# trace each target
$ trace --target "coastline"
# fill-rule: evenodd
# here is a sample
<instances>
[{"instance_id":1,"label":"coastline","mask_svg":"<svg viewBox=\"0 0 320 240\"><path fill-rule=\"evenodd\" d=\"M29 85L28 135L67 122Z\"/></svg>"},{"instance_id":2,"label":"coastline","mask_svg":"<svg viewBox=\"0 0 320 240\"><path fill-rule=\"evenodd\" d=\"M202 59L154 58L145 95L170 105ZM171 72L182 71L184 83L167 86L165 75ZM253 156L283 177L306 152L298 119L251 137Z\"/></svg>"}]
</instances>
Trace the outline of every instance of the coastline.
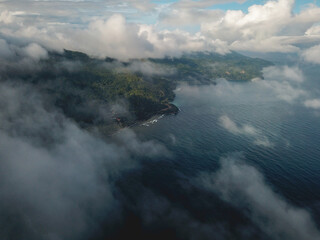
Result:
<instances>
[{"instance_id":1,"label":"coastline","mask_svg":"<svg viewBox=\"0 0 320 240\"><path fill-rule=\"evenodd\" d=\"M114 119L113 124L109 124L101 126L98 126L98 127L105 137L110 137L116 134L120 131L126 128L132 128L136 126L145 126L147 127L157 122L164 117L168 115L176 115L179 113L180 109L172 103L166 103L166 108L160 110L152 114L150 114L150 117L140 120L134 119L136 120L129 121L128 122L126 118L114 117Z\"/></svg>"}]
</instances>

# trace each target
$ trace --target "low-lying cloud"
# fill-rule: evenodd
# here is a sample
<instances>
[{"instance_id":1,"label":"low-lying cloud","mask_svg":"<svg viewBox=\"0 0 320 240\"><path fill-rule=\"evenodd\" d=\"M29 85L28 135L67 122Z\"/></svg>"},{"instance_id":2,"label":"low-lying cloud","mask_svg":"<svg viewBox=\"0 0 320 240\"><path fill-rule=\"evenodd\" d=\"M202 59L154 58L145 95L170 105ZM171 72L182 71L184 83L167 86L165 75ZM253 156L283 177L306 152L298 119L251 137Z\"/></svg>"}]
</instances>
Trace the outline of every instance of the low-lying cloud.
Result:
<instances>
[{"instance_id":1,"label":"low-lying cloud","mask_svg":"<svg viewBox=\"0 0 320 240\"><path fill-rule=\"evenodd\" d=\"M306 100L304 103L304 105L308 108L316 109L320 109L320 99L314 99L310 100Z\"/></svg>"},{"instance_id":2,"label":"low-lying cloud","mask_svg":"<svg viewBox=\"0 0 320 240\"><path fill-rule=\"evenodd\" d=\"M0 168L0 185L1 199L0 234L3 239L43 239L47 240L58 239L85 239L101 231L102 223L110 221L110 225L118 220L120 211L118 203L114 196L114 182L120 177L122 172L134 168L139 164L135 156L153 157L162 156L168 151L163 146L155 142L142 142L131 130L125 130L115 137L118 141L108 143L80 128L74 123L45 101L43 97L30 86L19 83L2 83L0 85L0 119L1 123L0 134L1 147L0 152L1 159Z\"/></svg>"},{"instance_id":3,"label":"low-lying cloud","mask_svg":"<svg viewBox=\"0 0 320 240\"><path fill-rule=\"evenodd\" d=\"M241 135L249 137L254 139L253 143L259 146L268 147L272 147L273 145L266 136L263 135L259 130L252 126L248 124L239 125L237 124L227 116L225 115L224 115L219 118L219 122L221 126L231 133L237 135Z\"/></svg>"},{"instance_id":4,"label":"low-lying cloud","mask_svg":"<svg viewBox=\"0 0 320 240\"><path fill-rule=\"evenodd\" d=\"M317 46L314 46L305 50L302 52L302 56L304 60L311 63L320 64L320 45L315 45Z\"/></svg>"},{"instance_id":5,"label":"low-lying cloud","mask_svg":"<svg viewBox=\"0 0 320 240\"><path fill-rule=\"evenodd\" d=\"M159 64L153 63L150 61L134 61L127 67L130 71L135 72L141 73L145 75L146 76L168 76L172 75L176 73L176 69L172 67L166 67Z\"/></svg>"},{"instance_id":6,"label":"low-lying cloud","mask_svg":"<svg viewBox=\"0 0 320 240\"><path fill-rule=\"evenodd\" d=\"M265 80L256 82L258 86L264 88L264 90L270 90L274 93L277 98L292 104L293 102L306 94L305 90L303 90L300 84L304 81L304 77L302 72L299 68L295 67L282 66L278 67L270 67L264 68L263 73Z\"/></svg>"},{"instance_id":7,"label":"low-lying cloud","mask_svg":"<svg viewBox=\"0 0 320 240\"><path fill-rule=\"evenodd\" d=\"M35 60L46 59L48 56L48 52L43 48L37 44L33 43L31 44L30 44L23 49L26 54L26 55Z\"/></svg>"},{"instance_id":8,"label":"low-lying cloud","mask_svg":"<svg viewBox=\"0 0 320 240\"><path fill-rule=\"evenodd\" d=\"M258 130L252 126L247 124L245 124L241 126L239 126L228 117L229 116L224 115L219 118L220 124L226 129L230 132L237 135L243 135L254 136L258 135Z\"/></svg>"},{"instance_id":9,"label":"low-lying cloud","mask_svg":"<svg viewBox=\"0 0 320 240\"><path fill-rule=\"evenodd\" d=\"M196 102L210 102L219 99L226 101L232 101L236 97L240 97L247 100L249 105L253 101L278 101L280 100L292 104L308 96L308 92L302 87L305 80L304 75L300 68L295 66L291 67L287 66L274 66L270 67L263 68L263 75L264 79L252 79L252 81L244 84L240 84L222 79L215 80L217 85L203 86L189 86L185 84L181 84L179 93L185 96L189 96Z\"/></svg>"},{"instance_id":10,"label":"low-lying cloud","mask_svg":"<svg viewBox=\"0 0 320 240\"><path fill-rule=\"evenodd\" d=\"M261 173L256 168L245 163L231 156L221 160L221 167L216 173L204 173L199 177L198 181L204 188L217 194L220 198L237 208L245 214L266 234L272 239L281 239L300 240L302 239L311 240L320 238L320 233L310 214L305 210L294 206L288 202L282 197L273 191L273 189L269 186Z\"/></svg>"}]
</instances>

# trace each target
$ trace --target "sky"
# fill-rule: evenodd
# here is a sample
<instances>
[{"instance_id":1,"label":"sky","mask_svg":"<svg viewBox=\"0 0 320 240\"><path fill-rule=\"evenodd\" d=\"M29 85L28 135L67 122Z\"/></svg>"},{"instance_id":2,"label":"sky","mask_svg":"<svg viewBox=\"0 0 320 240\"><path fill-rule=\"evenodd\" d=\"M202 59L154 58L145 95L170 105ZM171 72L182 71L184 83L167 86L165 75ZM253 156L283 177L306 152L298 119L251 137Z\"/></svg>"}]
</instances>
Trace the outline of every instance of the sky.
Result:
<instances>
[{"instance_id":1,"label":"sky","mask_svg":"<svg viewBox=\"0 0 320 240\"><path fill-rule=\"evenodd\" d=\"M266 0L248 0L242 3L235 2L225 3L214 5L213 4L213 8L216 8L226 10L241 10L245 12L247 12L248 7L255 4L263 4L267 2ZM295 5L293 11L296 13L300 12L301 10L309 4L313 4L317 5L319 4L317 0L296 0L295 3Z\"/></svg>"},{"instance_id":2,"label":"sky","mask_svg":"<svg viewBox=\"0 0 320 240\"><path fill-rule=\"evenodd\" d=\"M0 34L2 41L2 52L8 54L8 50L14 52L31 44L39 49L61 51L65 49L81 51L96 57L103 58L107 56L122 59L173 56L179 56L185 52L202 51L216 52L222 54L226 54L232 51L243 51L261 53L277 52L284 53L297 53L303 60L317 64L320 63L320 14L319 1L313 0L220 0L195 0L165 1L133 0L122 1L114 0L95 0L91 1L81 0L47 1L31 0L1 0L0 5Z\"/></svg>"}]
</instances>

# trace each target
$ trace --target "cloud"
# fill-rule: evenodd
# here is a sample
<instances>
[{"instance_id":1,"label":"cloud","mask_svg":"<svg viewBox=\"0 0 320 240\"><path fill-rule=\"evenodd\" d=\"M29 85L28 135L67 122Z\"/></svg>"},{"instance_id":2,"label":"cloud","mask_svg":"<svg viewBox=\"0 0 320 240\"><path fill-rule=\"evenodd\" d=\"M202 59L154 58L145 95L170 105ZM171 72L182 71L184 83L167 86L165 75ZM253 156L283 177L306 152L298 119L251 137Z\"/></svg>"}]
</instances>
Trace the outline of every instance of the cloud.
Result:
<instances>
[{"instance_id":1,"label":"cloud","mask_svg":"<svg viewBox=\"0 0 320 240\"><path fill-rule=\"evenodd\" d=\"M178 87L180 96L185 96L186 101L191 104L208 104L208 102L221 101L233 102L236 96L248 103L260 101L284 101L293 105L298 100L306 97L310 94L303 87L304 80L305 78L303 73L299 67L293 66L292 67L286 66L273 66L262 69L264 79L252 79L252 81L241 84L236 82L232 82L222 79L215 80L216 85L204 86L190 86L186 84L182 84Z\"/></svg>"},{"instance_id":2,"label":"cloud","mask_svg":"<svg viewBox=\"0 0 320 240\"><path fill-rule=\"evenodd\" d=\"M313 99L311 100L306 100L304 103L304 104L307 108L320 109L320 99Z\"/></svg>"},{"instance_id":3,"label":"cloud","mask_svg":"<svg viewBox=\"0 0 320 240\"><path fill-rule=\"evenodd\" d=\"M7 24L9 24L13 22L14 20L14 13L9 11L3 11L2 13L1 11L0 18L0 22Z\"/></svg>"},{"instance_id":4,"label":"cloud","mask_svg":"<svg viewBox=\"0 0 320 240\"><path fill-rule=\"evenodd\" d=\"M302 36L305 42L314 39L309 35L304 34L308 29L312 27L314 23L320 20L319 13L320 9L315 6L311 6L295 15L292 12L294 5L294 0L280 0L276 1L268 1L262 5L253 5L248 8L248 14L238 10L228 10L223 17L214 22L205 22L201 23L201 31L205 36L219 39L228 43L232 50L239 50L263 52L296 52L300 49L294 44L302 41ZM314 40L315 42L319 41L319 35Z\"/></svg>"},{"instance_id":5,"label":"cloud","mask_svg":"<svg viewBox=\"0 0 320 240\"><path fill-rule=\"evenodd\" d=\"M276 67L272 67L264 68L263 70L263 74L264 78L269 79L278 79L282 81L291 81L299 83L303 82L304 80L303 72L297 67L282 66L278 66Z\"/></svg>"},{"instance_id":6,"label":"cloud","mask_svg":"<svg viewBox=\"0 0 320 240\"><path fill-rule=\"evenodd\" d=\"M169 11L161 12L159 17L160 19L161 24L166 25L168 25L180 27L188 25L198 25L200 21L201 22L214 22L218 20L224 15L223 11L219 10L206 10L195 8L180 8L178 5L177 7L173 6L173 8ZM198 2L193 1L191 2L196 3Z\"/></svg>"},{"instance_id":7,"label":"cloud","mask_svg":"<svg viewBox=\"0 0 320 240\"><path fill-rule=\"evenodd\" d=\"M139 163L136 156L143 156L149 158L162 156L168 152L163 146L153 141L141 141L131 130L125 130L115 137L119 141L107 142L81 129L51 105L44 96L39 94L34 88L16 81L15 83L0 83L0 119L1 123L0 136L1 145L0 154L1 158L0 169L0 190L1 194L0 205L1 214L0 219L1 228L0 234L3 239L74 239L85 238L90 235L99 233L106 221L112 224L119 219L119 204L114 195L115 188L114 184L123 171L135 168Z\"/></svg>"},{"instance_id":8,"label":"cloud","mask_svg":"<svg viewBox=\"0 0 320 240\"><path fill-rule=\"evenodd\" d=\"M320 239L320 233L310 214L306 210L296 207L289 203L281 196L274 192L272 188L267 184L262 175L257 169L238 160L233 157L228 157L221 160L221 167L216 173L204 173L199 177L198 181L204 188L217 194L220 198L237 208L245 214L266 234L272 239L289 239L293 240L297 239Z\"/></svg>"},{"instance_id":9,"label":"cloud","mask_svg":"<svg viewBox=\"0 0 320 240\"><path fill-rule=\"evenodd\" d=\"M176 69L172 67L168 67L148 61L134 61L127 67L130 71L137 72L141 73L147 76L167 76L172 75L176 73Z\"/></svg>"},{"instance_id":10,"label":"cloud","mask_svg":"<svg viewBox=\"0 0 320 240\"><path fill-rule=\"evenodd\" d=\"M60 17L72 17L68 14L78 17L79 12L85 13L87 15L91 15L94 11L99 14L103 13L126 12L138 11L139 13L147 11L151 11L155 8L155 4L148 0L125 0L127 1L111 0L106 1L104 0L96 0L88 1L78 0L56 1L20 0L2 0L0 2L0 6L4 8L4 7L11 11L18 11L22 9L26 10L25 14L27 12L39 15L46 15L50 18L59 16Z\"/></svg>"},{"instance_id":11,"label":"cloud","mask_svg":"<svg viewBox=\"0 0 320 240\"><path fill-rule=\"evenodd\" d=\"M224 115L219 118L219 122L221 126L231 133L237 135L242 135L253 138L254 139L253 143L259 146L268 147L272 147L273 145L266 136L262 135L262 134L259 130L252 126L247 124L242 125L238 125L227 116L225 115Z\"/></svg>"},{"instance_id":12,"label":"cloud","mask_svg":"<svg viewBox=\"0 0 320 240\"><path fill-rule=\"evenodd\" d=\"M293 86L289 83L287 81L281 82L276 81L272 80L274 81L262 81L258 83L263 87L263 88L271 90L277 98L286 102L291 103L292 103L297 99L307 94L306 93L303 89L301 89Z\"/></svg>"},{"instance_id":13,"label":"cloud","mask_svg":"<svg viewBox=\"0 0 320 240\"><path fill-rule=\"evenodd\" d=\"M234 2L242 3L247 0L203 0L199 1L185 0L181 0L183 1L178 1L171 4L162 11L159 16L160 23L164 24L168 24L172 26L198 25L202 23L215 22L220 20L224 15L224 11L217 9L212 10L208 8L217 4L222 4Z\"/></svg>"},{"instance_id":14,"label":"cloud","mask_svg":"<svg viewBox=\"0 0 320 240\"><path fill-rule=\"evenodd\" d=\"M37 60L44 59L48 57L48 54L46 50L37 44L33 43L31 44L30 44L23 49L26 54L26 55L35 60Z\"/></svg>"},{"instance_id":15,"label":"cloud","mask_svg":"<svg viewBox=\"0 0 320 240\"><path fill-rule=\"evenodd\" d=\"M202 9L203 8L207 8L214 5L219 4L231 3L232 2L243 3L247 0L202 0L198 1L186 0L181 0L183 1L179 1L171 5L174 7L178 9L183 9L198 8Z\"/></svg>"},{"instance_id":16,"label":"cloud","mask_svg":"<svg viewBox=\"0 0 320 240\"><path fill-rule=\"evenodd\" d=\"M167 239L188 239L192 240L199 239L211 239L214 235L214 239L224 239L231 238L232 234L225 229L223 224L206 222L201 221L194 217L186 210L178 206L163 196L158 195L147 189L143 189L143 193L139 196L135 205L129 207L141 218L141 224L145 232L151 232L151 237L161 236Z\"/></svg>"},{"instance_id":17,"label":"cloud","mask_svg":"<svg viewBox=\"0 0 320 240\"><path fill-rule=\"evenodd\" d=\"M146 157L153 158L151 157L163 156L170 157L171 155L166 148L162 145L152 140L145 142L140 141L132 130L126 129L122 130L116 134L116 140L121 143L121 145L125 148L127 152L135 156Z\"/></svg>"},{"instance_id":18,"label":"cloud","mask_svg":"<svg viewBox=\"0 0 320 240\"><path fill-rule=\"evenodd\" d=\"M299 51L298 43L308 43L313 44L319 40L319 28L313 24L319 20L319 8L311 6L299 14L292 14L293 1L269 1L262 5L253 5L248 12L212 10L206 8L221 1L181 1L171 6L171 12L165 13L155 9L157 3L148 1L59 1L12 0L0 2L0 73L13 72L18 75L35 72L41 67L36 61L47 58L49 50L61 51L65 48L82 51L101 58L108 56L120 59L172 56L179 56L184 52L209 50L224 54L233 49L259 51ZM36 92L34 88L17 81L13 83L0 83L0 159L0 213L0 235L5 239L49 240L56 239L81 239L104 230L104 224L118 221L120 208L116 184L122 173L137 167L141 158L149 160L172 156L167 149L157 141L143 141L131 130L125 129L112 136L112 140L105 140L82 129L56 109L46 97ZM319 234L309 214L305 211L292 206L272 191L257 170L252 167L231 162L224 164L218 173L204 177L209 188L235 207L241 208L249 206L249 217L272 238L279 239L283 236L293 239L319 239ZM201 101L207 103L207 99L233 100L234 94L248 96L248 101L258 101L265 98L278 99L293 103L307 94L300 85L305 81L300 68L283 66L264 69L264 80L238 85L220 79L215 86L195 87L185 86L182 93L191 96L190 101ZM229 232L219 225L201 221L187 211L179 208L165 198L148 196L137 204L144 223L151 228L160 223L174 229L179 237L189 239L231 238ZM238 124L225 115L220 118L220 124L231 133L251 138L254 144L266 147L273 145L260 130L249 124ZM111 107L117 113L126 112L126 103L120 102L113 106L105 105L93 101L77 107L82 113L93 112L103 119L109 119L106 109ZM149 75L173 74L172 69L160 69L154 64L146 61L141 63L134 62L128 66L129 70ZM73 71L81 67L80 63L64 61L53 67L58 71ZM165 23L180 27L186 24L201 26L201 30L195 33L180 29L162 28ZM301 52L307 61L317 62L317 46ZM149 13L156 15L160 13L160 23L144 24ZM306 107L319 108L318 99L304 101ZM171 144L176 144L176 137L172 134L167 136Z\"/></svg>"},{"instance_id":19,"label":"cloud","mask_svg":"<svg viewBox=\"0 0 320 240\"><path fill-rule=\"evenodd\" d=\"M300 83L304 82L304 77L302 72L299 68L295 67L282 66L278 67L277 65L272 67L268 67L263 69L263 75L266 80L254 82L264 89L268 89L272 91L278 99L280 99L289 103L293 103L297 99L307 94L306 91L301 88Z\"/></svg>"},{"instance_id":20,"label":"cloud","mask_svg":"<svg viewBox=\"0 0 320 240\"><path fill-rule=\"evenodd\" d=\"M303 51L302 54L303 59L308 62L313 63L320 64L320 45L316 45Z\"/></svg>"},{"instance_id":21,"label":"cloud","mask_svg":"<svg viewBox=\"0 0 320 240\"><path fill-rule=\"evenodd\" d=\"M194 35L185 31L178 30L172 31L164 30L159 32L155 26L127 22L126 18L120 14L115 14L107 18L96 18L92 19L84 26L75 26L68 23L60 25L50 25L47 27L40 25L26 23L22 20L13 27L4 28L2 32L6 39L13 39L21 44L27 45L36 43L44 47L48 50L62 51L66 49L81 51L93 56L101 58L107 57L111 57L123 60L127 60L133 58L142 58L153 57L160 58L166 56L179 56L184 52L209 50L221 53L225 53L229 51L220 41L207 41L199 34Z\"/></svg>"},{"instance_id":22,"label":"cloud","mask_svg":"<svg viewBox=\"0 0 320 240\"><path fill-rule=\"evenodd\" d=\"M219 118L220 124L226 129L230 132L237 135L243 135L254 136L258 134L258 130L255 128L249 125L245 125L241 126L236 125L229 117L224 115Z\"/></svg>"},{"instance_id":23,"label":"cloud","mask_svg":"<svg viewBox=\"0 0 320 240\"><path fill-rule=\"evenodd\" d=\"M40 69L40 65L36 64L39 60L48 59L48 51L43 47L38 44L34 43L26 44L28 43L22 43L11 41L7 39L2 39L0 36L0 70L1 74L6 75L3 73L13 72L17 75L22 72L26 73L27 71L32 72Z\"/></svg>"},{"instance_id":24,"label":"cloud","mask_svg":"<svg viewBox=\"0 0 320 240\"><path fill-rule=\"evenodd\" d=\"M320 35L320 25L315 25L311 27L305 32L306 35L311 36L316 36Z\"/></svg>"},{"instance_id":25,"label":"cloud","mask_svg":"<svg viewBox=\"0 0 320 240\"><path fill-rule=\"evenodd\" d=\"M183 52L202 51L210 51L225 54L233 50L240 50L264 52L299 52L301 46L319 44L320 36L315 25L319 20L319 8L314 5L309 6L297 14L292 14L294 0L267 1L264 5L253 5L249 7L248 13L232 10L227 11L207 9L207 6L226 1L181 1L171 4L165 5L142 0L144 1L128 1L124 3L117 1L79 1L28 1L28 4L24 4L20 1L6 1L0 3L0 14L1 36L10 43L14 42L25 45L36 44L47 49L60 51L67 49L82 51L90 55L103 58L107 56L120 59L172 56L180 56ZM196 31L184 28L184 24L200 26ZM155 24L147 24L146 19L154 18ZM139 11L144 9L149 12L146 16ZM139 8L139 10L132 11L132 7ZM173 25L178 27L173 30Z\"/></svg>"},{"instance_id":26,"label":"cloud","mask_svg":"<svg viewBox=\"0 0 320 240\"><path fill-rule=\"evenodd\" d=\"M8 44L4 39L0 39L0 57L4 59L12 58L13 54L12 50L11 50L9 45Z\"/></svg>"},{"instance_id":27,"label":"cloud","mask_svg":"<svg viewBox=\"0 0 320 240\"><path fill-rule=\"evenodd\" d=\"M273 147L274 145L267 137L263 136L259 138L254 141L254 144L259 146L268 147Z\"/></svg>"}]
</instances>

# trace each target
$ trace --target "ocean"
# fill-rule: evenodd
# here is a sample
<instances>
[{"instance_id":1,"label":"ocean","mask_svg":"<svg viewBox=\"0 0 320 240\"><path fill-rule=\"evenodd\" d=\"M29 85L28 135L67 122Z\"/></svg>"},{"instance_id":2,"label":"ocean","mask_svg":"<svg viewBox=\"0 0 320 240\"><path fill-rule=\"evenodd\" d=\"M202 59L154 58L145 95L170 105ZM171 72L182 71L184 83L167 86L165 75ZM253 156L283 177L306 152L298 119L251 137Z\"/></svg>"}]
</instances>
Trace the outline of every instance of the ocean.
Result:
<instances>
[{"instance_id":1,"label":"ocean","mask_svg":"<svg viewBox=\"0 0 320 240\"><path fill-rule=\"evenodd\" d=\"M171 116L162 116L156 121L134 127L135 131L141 139L155 141L164 145L171 154L166 157L160 157L156 160L142 159L140 171L129 172L119 183L127 199L131 199L128 204L128 210L133 217L122 229L126 229L128 234L132 231L130 221L138 221L144 230L140 232L140 238L178 238L185 239L185 235L200 234L204 225L211 229L215 229L214 233L210 233L211 239L288 239L292 230L279 230L272 222L283 222L290 218L299 218L299 214L290 215L290 208L293 212L305 211L315 225L320 227L320 109L316 106L309 107L306 101L318 98L320 90L320 71L318 67L296 63L289 66L278 66L265 70L265 79L249 82L243 82L219 80L215 84L208 86L191 86L183 84L177 87L175 103L180 109L179 114ZM145 217L141 210L133 207L145 197L147 191L150 195L148 199L150 209L162 209L153 214L158 217ZM239 165L252 170L252 176L259 175L247 183L247 175L237 175ZM251 185L258 182L262 192L251 192ZM212 176L211 188L202 180L204 176ZM223 165L227 160L236 166L224 169ZM174 218L165 211L178 212L179 217ZM292 228L292 223L288 222L283 228ZM237 184L243 182L242 186L230 186L225 184ZM163 219L153 224L150 219ZM228 169L236 170L229 177ZM165 207L159 207L159 202L165 202ZM188 216L193 220L180 220ZM200 235L200 239L205 239L207 235ZM145 233L149 226L151 233ZM190 230L182 230L184 226ZM279 215L283 209L283 216Z\"/></svg>"}]
</instances>

